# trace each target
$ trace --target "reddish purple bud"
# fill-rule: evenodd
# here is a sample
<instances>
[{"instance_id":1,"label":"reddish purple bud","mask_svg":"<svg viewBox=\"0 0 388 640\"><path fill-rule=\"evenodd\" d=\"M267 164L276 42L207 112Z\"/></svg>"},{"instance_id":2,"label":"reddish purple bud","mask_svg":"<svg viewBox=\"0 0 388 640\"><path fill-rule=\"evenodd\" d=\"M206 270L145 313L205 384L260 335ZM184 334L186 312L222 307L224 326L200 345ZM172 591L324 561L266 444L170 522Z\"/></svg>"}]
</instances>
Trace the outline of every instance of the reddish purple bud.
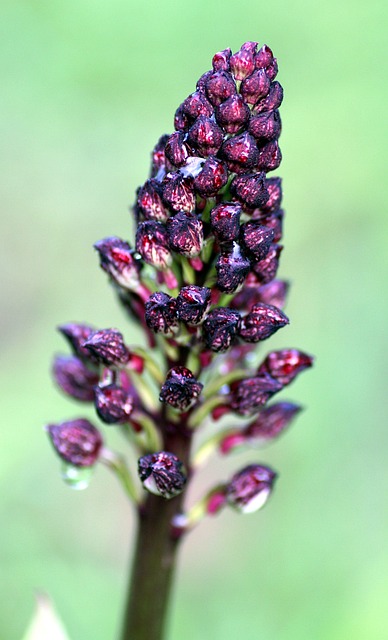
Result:
<instances>
[{"instance_id":1,"label":"reddish purple bud","mask_svg":"<svg viewBox=\"0 0 388 640\"><path fill-rule=\"evenodd\" d=\"M213 351L218 352L223 352L228 350L237 339L241 321L241 317L239 313L226 307L218 307L210 311L203 324L203 338L207 347Z\"/></svg>"},{"instance_id":2,"label":"reddish purple bud","mask_svg":"<svg viewBox=\"0 0 388 640\"><path fill-rule=\"evenodd\" d=\"M169 247L167 231L163 223L155 221L146 221L139 223L136 234L136 250L142 257L144 261L158 269L165 269L171 264L172 258Z\"/></svg>"},{"instance_id":3,"label":"reddish purple bud","mask_svg":"<svg viewBox=\"0 0 388 640\"><path fill-rule=\"evenodd\" d=\"M137 203L138 211L148 220L155 220L163 222L167 219L168 213L165 208L162 199L162 190L160 182L154 179L146 181L144 185L138 190Z\"/></svg>"},{"instance_id":4,"label":"reddish purple bud","mask_svg":"<svg viewBox=\"0 0 388 640\"><path fill-rule=\"evenodd\" d=\"M278 280L274 280L269 283L258 288L258 294L261 299L257 301L272 305L278 308L282 308L285 306L287 293L289 288L289 283L284 281Z\"/></svg>"},{"instance_id":5,"label":"reddish purple bud","mask_svg":"<svg viewBox=\"0 0 388 640\"><path fill-rule=\"evenodd\" d=\"M200 172L196 177L194 181L194 188L202 197L214 197L218 192L226 183L228 179L228 172L225 163L221 160L213 156L209 156L204 163Z\"/></svg>"},{"instance_id":6,"label":"reddish purple bud","mask_svg":"<svg viewBox=\"0 0 388 640\"><path fill-rule=\"evenodd\" d=\"M188 149L184 141L185 139L185 134L180 131L175 131L168 139L166 143L165 150L165 154L168 159L173 166L179 167L186 163L185 162L189 154Z\"/></svg>"},{"instance_id":7,"label":"reddish purple bud","mask_svg":"<svg viewBox=\"0 0 388 640\"><path fill-rule=\"evenodd\" d=\"M240 217L242 209L240 205L236 203L221 203L212 209L210 216L210 220L212 231L218 242L229 242L237 239L240 232Z\"/></svg>"},{"instance_id":8,"label":"reddish purple bud","mask_svg":"<svg viewBox=\"0 0 388 640\"><path fill-rule=\"evenodd\" d=\"M217 106L223 102L232 95L237 94L235 82L229 72L223 71L217 71L208 77L205 83L206 92L210 102L215 106Z\"/></svg>"},{"instance_id":9,"label":"reddish purple bud","mask_svg":"<svg viewBox=\"0 0 388 640\"><path fill-rule=\"evenodd\" d=\"M283 349L282 350L270 352L258 369L259 374L268 374L278 381L284 386L290 384L300 372L312 366L313 362L313 357L296 349Z\"/></svg>"},{"instance_id":10,"label":"reddish purple bud","mask_svg":"<svg viewBox=\"0 0 388 640\"><path fill-rule=\"evenodd\" d=\"M178 330L179 326L177 315L177 304L175 299L163 292L156 292L151 295L145 305L145 320L148 327L155 333L162 333L168 336L171 336Z\"/></svg>"},{"instance_id":11,"label":"reddish purple bud","mask_svg":"<svg viewBox=\"0 0 388 640\"><path fill-rule=\"evenodd\" d=\"M300 406L287 402L279 402L267 407L263 409L253 422L246 427L243 432L244 437L252 443L261 444L267 443L276 438L288 427L296 416L301 410Z\"/></svg>"},{"instance_id":12,"label":"reddish purple bud","mask_svg":"<svg viewBox=\"0 0 388 640\"><path fill-rule=\"evenodd\" d=\"M107 366L114 365L121 365L127 363L130 357L130 353L124 343L122 334L118 331L114 329L104 329L93 332L84 343L83 345L98 361Z\"/></svg>"},{"instance_id":13,"label":"reddish purple bud","mask_svg":"<svg viewBox=\"0 0 388 640\"><path fill-rule=\"evenodd\" d=\"M177 109L174 116L174 127L177 131L181 131L183 132L187 131L190 126L191 121L188 115L184 113L183 104L181 104Z\"/></svg>"},{"instance_id":14,"label":"reddish purple bud","mask_svg":"<svg viewBox=\"0 0 388 640\"><path fill-rule=\"evenodd\" d=\"M237 136L232 137L225 141L222 146L221 153L226 160L229 168L232 171L240 174L247 170L252 169L258 163L259 153L255 140L247 131Z\"/></svg>"},{"instance_id":15,"label":"reddish purple bud","mask_svg":"<svg viewBox=\"0 0 388 640\"><path fill-rule=\"evenodd\" d=\"M180 320L191 325L196 325L201 323L211 304L211 289L204 287L193 285L188 285L181 289L176 299L178 315Z\"/></svg>"},{"instance_id":16,"label":"reddish purple bud","mask_svg":"<svg viewBox=\"0 0 388 640\"><path fill-rule=\"evenodd\" d=\"M287 316L280 310L273 306L262 303L257 303L252 308L250 312L242 319L242 323L240 331L241 338L247 342L251 343L255 343L268 338L285 325L289 323Z\"/></svg>"},{"instance_id":17,"label":"reddish purple bud","mask_svg":"<svg viewBox=\"0 0 388 640\"><path fill-rule=\"evenodd\" d=\"M216 263L217 279L217 287L222 291L228 293L233 293L243 284L250 270L251 266L249 259L243 254L238 243L233 242L232 246L228 245L223 247Z\"/></svg>"},{"instance_id":18,"label":"reddish purple bud","mask_svg":"<svg viewBox=\"0 0 388 640\"><path fill-rule=\"evenodd\" d=\"M234 431L227 434L222 440L219 445L219 449L221 454L225 455L235 448L245 444L246 440L244 433L239 431L234 433Z\"/></svg>"},{"instance_id":19,"label":"reddish purple bud","mask_svg":"<svg viewBox=\"0 0 388 640\"><path fill-rule=\"evenodd\" d=\"M99 376L96 372L89 369L82 360L74 356L56 356L53 365L53 375L56 382L65 393L76 399L84 402L93 401L94 397L94 386L99 382Z\"/></svg>"},{"instance_id":20,"label":"reddish purple bud","mask_svg":"<svg viewBox=\"0 0 388 640\"><path fill-rule=\"evenodd\" d=\"M154 148L152 153L151 174L152 178L156 176L160 170L164 170L166 163L165 152L164 154L165 145L169 136L166 134L161 136Z\"/></svg>"},{"instance_id":21,"label":"reddish purple bud","mask_svg":"<svg viewBox=\"0 0 388 640\"><path fill-rule=\"evenodd\" d=\"M78 419L54 425L48 425L47 428L52 443L58 455L66 462L79 467L90 467L97 461L103 443L102 438L98 430L86 419Z\"/></svg>"},{"instance_id":22,"label":"reddish purple bud","mask_svg":"<svg viewBox=\"0 0 388 640\"><path fill-rule=\"evenodd\" d=\"M270 282L276 277L277 270L278 270L280 254L283 248L282 245L272 244L265 258L255 263L252 263L252 268L260 284L266 284Z\"/></svg>"},{"instance_id":23,"label":"reddish purple bud","mask_svg":"<svg viewBox=\"0 0 388 640\"><path fill-rule=\"evenodd\" d=\"M176 366L169 370L167 374L166 380L162 386L159 398L161 402L168 404L179 411L186 412L195 404L203 388L203 384L198 382L190 370L182 366Z\"/></svg>"},{"instance_id":24,"label":"reddish purple bud","mask_svg":"<svg viewBox=\"0 0 388 640\"><path fill-rule=\"evenodd\" d=\"M283 97L283 89L279 82L276 81L271 84L268 94L264 97L259 100L255 105L252 111L252 116L262 112L266 112L278 109L282 103Z\"/></svg>"},{"instance_id":25,"label":"reddish purple bud","mask_svg":"<svg viewBox=\"0 0 388 640\"><path fill-rule=\"evenodd\" d=\"M238 52L231 56L230 63L230 69L236 80L240 81L251 75L255 68L255 56L257 44L256 42L251 42L243 44Z\"/></svg>"},{"instance_id":26,"label":"reddish purple bud","mask_svg":"<svg viewBox=\"0 0 388 640\"><path fill-rule=\"evenodd\" d=\"M207 99L205 95L202 91L197 91L187 97L182 106L183 113L187 116L192 120L194 120L201 116L210 117L213 115L214 111L213 107Z\"/></svg>"},{"instance_id":27,"label":"reddish purple bud","mask_svg":"<svg viewBox=\"0 0 388 640\"><path fill-rule=\"evenodd\" d=\"M252 116L249 122L249 131L255 139L262 144L266 141L270 141L279 138L281 131L281 121L278 109L271 111L264 111L255 116Z\"/></svg>"},{"instance_id":28,"label":"reddish purple bud","mask_svg":"<svg viewBox=\"0 0 388 640\"><path fill-rule=\"evenodd\" d=\"M98 362L92 358L90 353L83 345L85 341L95 330L94 328L88 325L84 325L75 323L68 323L58 327L58 329L67 340L72 348L75 355L82 359Z\"/></svg>"},{"instance_id":29,"label":"reddish purple bud","mask_svg":"<svg viewBox=\"0 0 388 640\"><path fill-rule=\"evenodd\" d=\"M201 76L198 81L197 80L196 87L197 91L204 93L206 92L206 83L208 79L212 76L214 72L213 70L210 70L201 75Z\"/></svg>"},{"instance_id":30,"label":"reddish purple bud","mask_svg":"<svg viewBox=\"0 0 388 640\"><path fill-rule=\"evenodd\" d=\"M212 64L214 72L221 71L229 71L229 62L231 55L231 48L226 49L221 51L217 53L213 56Z\"/></svg>"},{"instance_id":31,"label":"reddish purple bud","mask_svg":"<svg viewBox=\"0 0 388 640\"><path fill-rule=\"evenodd\" d=\"M105 272L120 286L131 290L136 289L139 284L139 275L141 267L140 261L135 258L135 253L128 243L114 236L100 240L94 244L94 248L98 251L100 260L100 265Z\"/></svg>"},{"instance_id":32,"label":"reddish purple bud","mask_svg":"<svg viewBox=\"0 0 388 640\"><path fill-rule=\"evenodd\" d=\"M203 243L203 223L196 215L182 211L167 220L167 230L170 248L175 251L187 257L192 257L196 256L201 252Z\"/></svg>"},{"instance_id":33,"label":"reddish purple bud","mask_svg":"<svg viewBox=\"0 0 388 640\"><path fill-rule=\"evenodd\" d=\"M141 482L146 490L156 495L166 499L170 499L181 493L187 481L187 477L183 463L174 454L164 451L159 452L146 455L140 458L138 462L138 471Z\"/></svg>"},{"instance_id":34,"label":"reddish purple bud","mask_svg":"<svg viewBox=\"0 0 388 640\"><path fill-rule=\"evenodd\" d=\"M243 247L251 254L252 254L257 261L262 260L267 255L274 238L274 234L273 230L261 225L259 222L253 221L249 221L241 226L241 238Z\"/></svg>"},{"instance_id":35,"label":"reddish purple bud","mask_svg":"<svg viewBox=\"0 0 388 640\"><path fill-rule=\"evenodd\" d=\"M243 205L249 208L254 208L263 206L266 202L268 198L268 192L266 186L265 174L262 172L258 173L251 173L235 176L231 184L231 192Z\"/></svg>"},{"instance_id":36,"label":"reddish purple bud","mask_svg":"<svg viewBox=\"0 0 388 640\"><path fill-rule=\"evenodd\" d=\"M247 106L239 94L235 94L219 105L216 109L216 117L217 121L227 133L233 134L237 132L248 123L250 115L249 107Z\"/></svg>"},{"instance_id":37,"label":"reddish purple bud","mask_svg":"<svg viewBox=\"0 0 388 640\"><path fill-rule=\"evenodd\" d=\"M266 73L270 80L273 81L276 77L278 73L278 67L277 60L275 57L272 62L268 65L266 69Z\"/></svg>"},{"instance_id":38,"label":"reddish purple bud","mask_svg":"<svg viewBox=\"0 0 388 640\"><path fill-rule=\"evenodd\" d=\"M266 187L269 193L269 197L266 203L260 208L263 213L270 213L278 210L280 206L282 199L282 182L281 178L277 177L271 177L266 179Z\"/></svg>"},{"instance_id":39,"label":"reddish purple bud","mask_svg":"<svg viewBox=\"0 0 388 640\"><path fill-rule=\"evenodd\" d=\"M282 156L277 140L272 140L274 141L269 142L263 147L259 149L258 168L263 171L268 172L274 170L279 167L282 159Z\"/></svg>"},{"instance_id":40,"label":"reddish purple bud","mask_svg":"<svg viewBox=\"0 0 388 640\"><path fill-rule=\"evenodd\" d=\"M115 384L111 384L101 387L96 385L95 392L95 405L97 413L101 420L108 424L121 424L126 423L133 410L133 398L121 387Z\"/></svg>"},{"instance_id":41,"label":"reddish purple bud","mask_svg":"<svg viewBox=\"0 0 388 640\"><path fill-rule=\"evenodd\" d=\"M245 102L254 105L268 94L270 87L270 81L265 71L261 69L257 69L250 76L243 80L240 88L240 92Z\"/></svg>"},{"instance_id":42,"label":"reddish purple bud","mask_svg":"<svg viewBox=\"0 0 388 640\"><path fill-rule=\"evenodd\" d=\"M270 65L274 59L272 51L267 45L263 45L263 46L257 53L255 57L255 64L256 68L260 69L264 69Z\"/></svg>"},{"instance_id":43,"label":"reddish purple bud","mask_svg":"<svg viewBox=\"0 0 388 640\"><path fill-rule=\"evenodd\" d=\"M273 241L278 242L282 239L283 229L283 225L284 211L280 209L271 213L263 213L261 209L257 209L253 212L251 220L256 222L261 225L262 225L273 232Z\"/></svg>"},{"instance_id":44,"label":"reddish purple bud","mask_svg":"<svg viewBox=\"0 0 388 640\"><path fill-rule=\"evenodd\" d=\"M266 373L260 373L254 377L248 378L232 385L231 408L241 415L251 415L258 411L274 394L282 389L283 385Z\"/></svg>"},{"instance_id":45,"label":"reddish purple bud","mask_svg":"<svg viewBox=\"0 0 388 640\"><path fill-rule=\"evenodd\" d=\"M193 188L193 181L191 177L187 177L178 172L167 174L163 184L163 196L164 200L173 212L183 211L190 212L194 210L195 206L195 196Z\"/></svg>"},{"instance_id":46,"label":"reddish purple bud","mask_svg":"<svg viewBox=\"0 0 388 640\"><path fill-rule=\"evenodd\" d=\"M222 144L224 135L222 129L211 119L205 116L199 116L196 120L188 133L188 142L192 145L197 148L199 153L203 156L216 155Z\"/></svg>"},{"instance_id":47,"label":"reddish purple bud","mask_svg":"<svg viewBox=\"0 0 388 640\"><path fill-rule=\"evenodd\" d=\"M246 467L234 475L228 485L226 494L228 503L233 507L242 513L252 513L260 509L267 501L272 491L274 483L277 477L275 472L269 468L258 464L251 464Z\"/></svg>"}]
</instances>

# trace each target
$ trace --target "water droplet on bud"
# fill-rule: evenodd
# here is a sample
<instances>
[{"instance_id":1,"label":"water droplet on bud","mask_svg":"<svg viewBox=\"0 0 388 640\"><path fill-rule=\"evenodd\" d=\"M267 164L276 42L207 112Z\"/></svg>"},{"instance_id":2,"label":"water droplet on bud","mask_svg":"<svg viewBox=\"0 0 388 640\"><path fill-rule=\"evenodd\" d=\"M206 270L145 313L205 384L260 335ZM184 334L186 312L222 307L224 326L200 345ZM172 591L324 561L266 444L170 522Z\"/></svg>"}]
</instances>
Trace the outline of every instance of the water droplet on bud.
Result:
<instances>
[{"instance_id":1,"label":"water droplet on bud","mask_svg":"<svg viewBox=\"0 0 388 640\"><path fill-rule=\"evenodd\" d=\"M89 485L91 479L94 472L94 467L79 467L66 463L64 463L61 470L61 476L65 483L73 489L76 490L82 490L86 489Z\"/></svg>"}]
</instances>

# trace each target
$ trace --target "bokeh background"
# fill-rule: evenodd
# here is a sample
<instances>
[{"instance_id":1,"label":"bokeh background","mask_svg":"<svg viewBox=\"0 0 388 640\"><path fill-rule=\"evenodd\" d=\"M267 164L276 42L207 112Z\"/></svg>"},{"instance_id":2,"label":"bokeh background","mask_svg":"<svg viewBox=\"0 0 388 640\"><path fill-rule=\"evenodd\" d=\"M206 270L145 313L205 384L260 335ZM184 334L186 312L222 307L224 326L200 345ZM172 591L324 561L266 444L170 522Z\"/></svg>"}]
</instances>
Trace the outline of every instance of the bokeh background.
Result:
<instances>
[{"instance_id":1,"label":"bokeh background","mask_svg":"<svg viewBox=\"0 0 388 640\"><path fill-rule=\"evenodd\" d=\"M228 512L195 530L182 550L168 640L230 640L240 636L248 640L386 640L388 634L386 614L388 569L386 488L387 402L387 312L386 109L388 91L384 83L387 17L386 0L326 0L220 1L46 0L2 0L0 9L1 91L1 309L0 555L1 559L0 638L20 640L32 615L35 589L49 592L72 640L105 640L117 637L133 533L133 519L116 480L101 468L86 492L73 492L59 479L58 466L41 425L78 415L79 409L55 390L48 373L53 352L67 351L54 326L72 319L121 328L129 342L137 337L117 306L92 249L93 242L107 235L130 236L130 205L136 188L147 177L150 151L160 134L171 131L174 109L194 88L196 79L209 68L213 52L251 39L268 43L277 55L286 96L283 108L282 162L287 216L281 275L294 281L287 310L292 323L271 341L271 347L295 346L317 355L316 368L303 376L284 394L307 407L289 433L266 451L215 461L199 480L203 487L251 459L267 462L281 472L274 498L263 511L244 518ZM109 436L113 446L119 443L111 429Z\"/></svg>"}]
</instances>

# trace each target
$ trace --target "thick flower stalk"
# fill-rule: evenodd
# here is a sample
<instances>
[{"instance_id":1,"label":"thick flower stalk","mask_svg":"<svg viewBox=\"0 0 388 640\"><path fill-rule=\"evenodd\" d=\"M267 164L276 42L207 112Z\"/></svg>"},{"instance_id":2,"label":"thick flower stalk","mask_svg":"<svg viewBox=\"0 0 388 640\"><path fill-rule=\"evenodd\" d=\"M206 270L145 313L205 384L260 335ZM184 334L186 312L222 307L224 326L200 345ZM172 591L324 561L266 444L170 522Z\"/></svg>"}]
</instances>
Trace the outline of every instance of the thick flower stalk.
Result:
<instances>
[{"instance_id":1,"label":"thick flower stalk","mask_svg":"<svg viewBox=\"0 0 388 640\"><path fill-rule=\"evenodd\" d=\"M193 93L176 109L173 134L161 136L153 150L150 177L137 191L134 207L135 231L132 242L113 236L96 242L100 263L131 322L140 324L145 339L141 346L132 345L119 330L70 323L59 327L72 353L55 357L53 375L61 390L81 403L93 403L99 420L106 425L106 434L84 417L46 427L54 447L63 462L65 479L75 486L85 486L95 465L100 462L114 471L138 511L139 527L122 640L156 640L162 637L177 548L189 531L206 517L230 507L247 514L263 507L272 491L277 473L258 461L237 470L230 478L217 479L198 503L189 505L185 495L199 468L216 452L226 455L238 448L266 445L276 439L299 413L300 407L284 400L266 404L312 364L312 356L292 348L258 354L258 345L290 322L283 310L289 284L276 278L280 259L283 219L281 178L271 176L281 163L279 109L284 93L277 79L277 62L268 46L247 41L236 54L227 49L214 55L212 69L201 76ZM109 449L105 442L111 428L120 430L138 452L138 469L130 469L124 456ZM211 437L199 443L195 435L205 423L213 425Z\"/></svg>"}]
</instances>

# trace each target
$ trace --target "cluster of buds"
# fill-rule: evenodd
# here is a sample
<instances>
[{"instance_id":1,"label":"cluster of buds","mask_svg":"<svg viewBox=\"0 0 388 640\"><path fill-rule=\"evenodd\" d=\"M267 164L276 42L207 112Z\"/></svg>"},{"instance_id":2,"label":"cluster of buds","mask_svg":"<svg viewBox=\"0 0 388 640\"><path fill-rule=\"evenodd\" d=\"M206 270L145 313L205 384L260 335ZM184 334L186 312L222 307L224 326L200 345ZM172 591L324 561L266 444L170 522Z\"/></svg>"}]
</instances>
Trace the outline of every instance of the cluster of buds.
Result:
<instances>
[{"instance_id":1,"label":"cluster of buds","mask_svg":"<svg viewBox=\"0 0 388 640\"><path fill-rule=\"evenodd\" d=\"M55 357L53 375L63 392L80 402L94 404L98 419L123 431L139 451L138 476L145 490L168 500L183 492L204 456L192 450L192 434L206 421L214 424L214 434L201 450L226 454L238 447L268 444L287 428L301 408L285 400L267 405L268 401L293 381L300 372L312 365L312 356L292 348L269 352L259 365L254 365L256 346L290 322L283 310L288 290L287 282L276 278L280 259L283 220L281 179L268 174L278 168L282 158L278 142L281 131L279 111L284 92L277 79L277 62L268 46L246 41L234 55L228 48L213 56L212 69L200 76L195 89L176 109L173 134L161 136L152 152L150 178L137 190L134 206L135 234L132 244L114 235L95 243L101 264L125 310L142 331L145 343L141 348L128 345L119 331L72 323L59 327L73 353ZM263 506L271 492L277 474L262 464L254 463L236 472L229 481L213 486L199 506L190 509L179 521L188 529L201 516L214 513L229 505L243 512L252 512ZM122 466L115 465L98 428L83 418L47 427L54 448L65 463L77 468L92 467L100 460L123 475ZM230 420L227 429L215 430L219 417ZM248 419L248 423L236 425L236 416ZM124 483L127 488L130 472L127 468Z\"/></svg>"}]
</instances>

